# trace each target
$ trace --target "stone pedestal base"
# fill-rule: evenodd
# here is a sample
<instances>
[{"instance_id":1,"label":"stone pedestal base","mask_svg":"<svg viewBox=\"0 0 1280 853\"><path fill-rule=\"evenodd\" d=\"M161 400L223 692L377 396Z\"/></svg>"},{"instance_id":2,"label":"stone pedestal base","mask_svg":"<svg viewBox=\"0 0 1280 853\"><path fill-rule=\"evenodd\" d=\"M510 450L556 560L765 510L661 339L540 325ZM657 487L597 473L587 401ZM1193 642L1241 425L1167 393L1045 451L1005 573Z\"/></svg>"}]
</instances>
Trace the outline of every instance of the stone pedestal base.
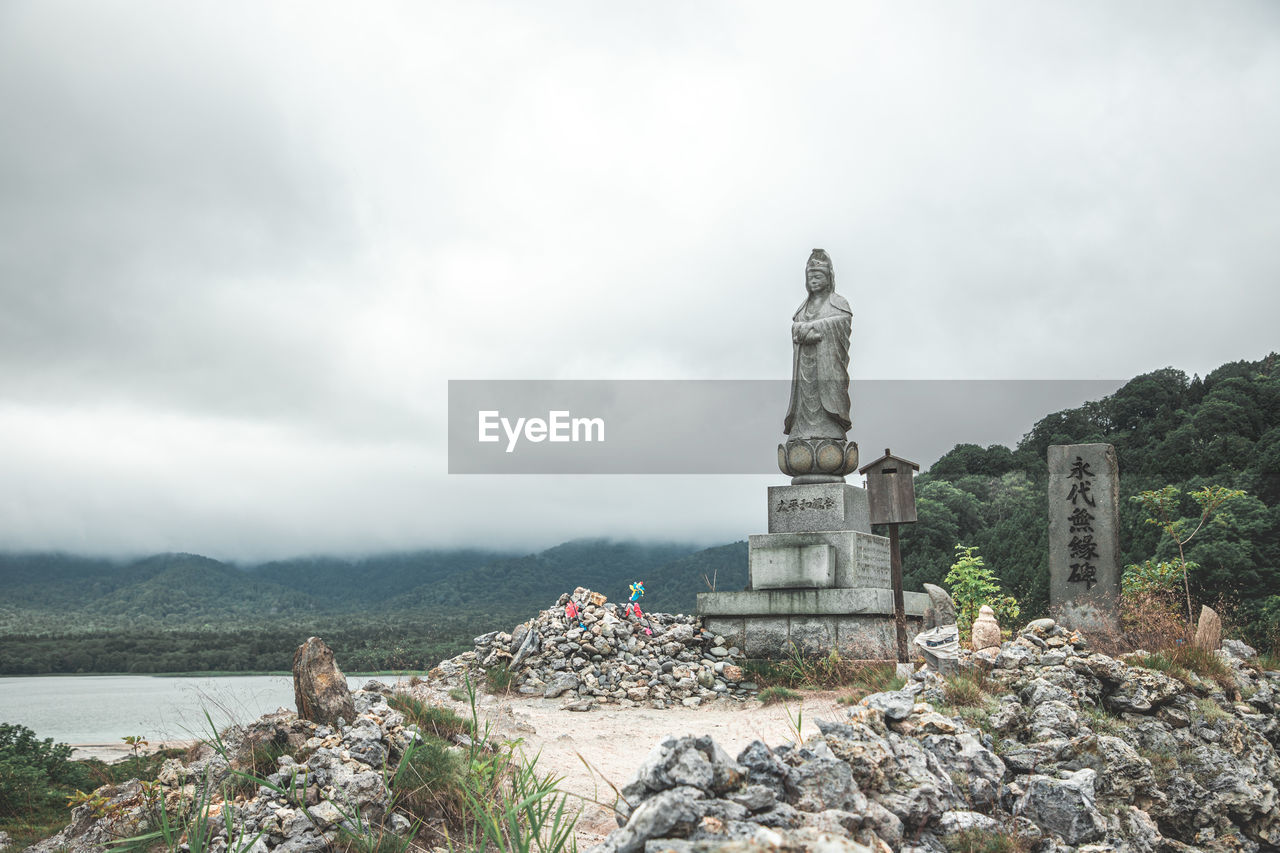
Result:
<instances>
[{"instance_id":1,"label":"stone pedestal base","mask_svg":"<svg viewBox=\"0 0 1280 853\"><path fill-rule=\"evenodd\" d=\"M850 530L760 534L749 535L749 569L751 590L808 588L891 588L890 552L887 538Z\"/></svg>"},{"instance_id":2,"label":"stone pedestal base","mask_svg":"<svg viewBox=\"0 0 1280 853\"><path fill-rule=\"evenodd\" d=\"M864 588L860 589L824 589L702 593L698 595L698 611L707 629L723 636L750 657L780 658L790 654L793 647L805 654L823 654L835 648L843 657L858 659L897 659L892 590ZM905 608L909 642L921 629L923 613L930 601L924 593L905 593Z\"/></svg>"},{"instance_id":3,"label":"stone pedestal base","mask_svg":"<svg viewBox=\"0 0 1280 853\"><path fill-rule=\"evenodd\" d=\"M848 530L871 534L869 503L866 490L842 483L772 486L768 488L768 533L781 533Z\"/></svg>"}]
</instances>

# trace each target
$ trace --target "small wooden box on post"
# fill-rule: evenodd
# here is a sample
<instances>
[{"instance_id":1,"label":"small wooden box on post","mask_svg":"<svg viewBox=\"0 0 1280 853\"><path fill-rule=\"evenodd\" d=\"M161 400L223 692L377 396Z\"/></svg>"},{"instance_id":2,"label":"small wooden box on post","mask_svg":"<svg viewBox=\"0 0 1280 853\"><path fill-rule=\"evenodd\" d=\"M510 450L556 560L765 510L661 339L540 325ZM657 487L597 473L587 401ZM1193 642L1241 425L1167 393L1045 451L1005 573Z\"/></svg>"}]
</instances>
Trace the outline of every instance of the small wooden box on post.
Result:
<instances>
[{"instance_id":1,"label":"small wooden box on post","mask_svg":"<svg viewBox=\"0 0 1280 853\"><path fill-rule=\"evenodd\" d=\"M890 449L886 447L884 456L859 469L859 473L866 476L871 524L888 524L890 533L891 574L894 600L894 612L899 664L908 663L902 566L898 530L898 524L917 522L913 478L914 472L919 470L919 464L892 455Z\"/></svg>"}]
</instances>

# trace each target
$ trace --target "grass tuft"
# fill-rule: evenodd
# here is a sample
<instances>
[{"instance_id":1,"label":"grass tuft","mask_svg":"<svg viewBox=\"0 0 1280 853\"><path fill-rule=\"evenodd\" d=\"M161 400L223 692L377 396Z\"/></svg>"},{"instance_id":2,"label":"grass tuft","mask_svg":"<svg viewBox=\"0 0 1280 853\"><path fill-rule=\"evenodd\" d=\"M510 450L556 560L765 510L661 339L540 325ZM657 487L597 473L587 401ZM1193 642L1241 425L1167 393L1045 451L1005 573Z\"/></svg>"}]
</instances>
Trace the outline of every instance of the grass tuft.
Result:
<instances>
[{"instance_id":1,"label":"grass tuft","mask_svg":"<svg viewBox=\"0 0 1280 853\"><path fill-rule=\"evenodd\" d=\"M994 832L972 828L945 837L941 839L947 851L954 853L1028 853L1036 846L1026 837L1010 832Z\"/></svg>"},{"instance_id":2,"label":"grass tuft","mask_svg":"<svg viewBox=\"0 0 1280 853\"><path fill-rule=\"evenodd\" d=\"M1237 687L1233 674L1229 666L1212 652L1188 643L1172 647L1160 652L1150 653L1133 658L1129 662L1134 665L1162 672L1171 677L1190 684L1190 673L1215 682L1229 695L1235 695Z\"/></svg>"},{"instance_id":3,"label":"grass tuft","mask_svg":"<svg viewBox=\"0 0 1280 853\"><path fill-rule=\"evenodd\" d=\"M517 675L512 672L504 665L488 667L484 672L485 685L488 692L497 695L510 693L514 688Z\"/></svg>"},{"instance_id":4,"label":"grass tuft","mask_svg":"<svg viewBox=\"0 0 1280 853\"><path fill-rule=\"evenodd\" d=\"M787 687L779 685L773 685L760 690L756 697L764 704L767 705L790 700L802 698L800 693Z\"/></svg>"},{"instance_id":5,"label":"grass tuft","mask_svg":"<svg viewBox=\"0 0 1280 853\"><path fill-rule=\"evenodd\" d=\"M944 700L947 705L954 707L979 707L983 705L985 700L985 688L986 684L985 673L978 669L949 674L944 680L943 689Z\"/></svg>"},{"instance_id":6,"label":"grass tuft","mask_svg":"<svg viewBox=\"0 0 1280 853\"><path fill-rule=\"evenodd\" d=\"M849 688L858 694L853 701L872 693L901 689L905 681L896 675L896 665L892 663L845 658L835 649L824 655L804 655L793 643L787 656L780 661L759 659L745 661L742 666L748 678L763 687L778 686L789 688L814 689L834 689Z\"/></svg>"},{"instance_id":7,"label":"grass tuft","mask_svg":"<svg viewBox=\"0 0 1280 853\"><path fill-rule=\"evenodd\" d=\"M417 725L420 732L444 739L470 731L470 724L460 716L448 708L432 705L408 694L395 694L388 699L389 706L404 714L407 722Z\"/></svg>"}]
</instances>

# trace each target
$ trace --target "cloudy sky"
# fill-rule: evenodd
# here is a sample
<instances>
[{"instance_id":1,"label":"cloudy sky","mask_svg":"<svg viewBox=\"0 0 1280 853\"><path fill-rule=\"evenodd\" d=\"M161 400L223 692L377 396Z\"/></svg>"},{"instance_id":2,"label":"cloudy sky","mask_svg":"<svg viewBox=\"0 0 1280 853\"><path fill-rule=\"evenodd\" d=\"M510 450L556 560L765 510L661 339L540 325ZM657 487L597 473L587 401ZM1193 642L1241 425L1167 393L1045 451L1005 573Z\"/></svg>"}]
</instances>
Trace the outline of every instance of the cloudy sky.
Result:
<instances>
[{"instance_id":1,"label":"cloudy sky","mask_svg":"<svg viewBox=\"0 0 1280 853\"><path fill-rule=\"evenodd\" d=\"M854 305L854 379L1121 379L1169 365L1195 374L1279 348L1280 286L1280 7L1272 2L886 2L410 3L400 4L61 2L0 3L0 548L131 554L177 549L234 559L476 543L530 548L593 534L726 541L764 530L764 476L449 476L445 465L448 379L784 379L790 375L789 318L803 294L803 262L815 245L834 257L837 287ZM1013 441L1032 424L1017 422L998 435L958 428L946 441Z\"/></svg>"}]
</instances>

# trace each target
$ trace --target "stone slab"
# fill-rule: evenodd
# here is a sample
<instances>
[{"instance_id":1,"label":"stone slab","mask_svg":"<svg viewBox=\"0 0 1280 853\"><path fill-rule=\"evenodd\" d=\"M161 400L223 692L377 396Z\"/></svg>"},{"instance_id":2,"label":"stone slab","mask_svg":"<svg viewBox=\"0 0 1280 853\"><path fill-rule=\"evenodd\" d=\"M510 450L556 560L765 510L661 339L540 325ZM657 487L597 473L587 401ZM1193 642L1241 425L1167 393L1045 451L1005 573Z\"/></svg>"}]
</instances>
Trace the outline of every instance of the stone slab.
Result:
<instances>
[{"instance_id":1,"label":"stone slab","mask_svg":"<svg viewBox=\"0 0 1280 853\"><path fill-rule=\"evenodd\" d=\"M757 589L778 588L827 588L834 585L837 558L836 549L828 543L821 542L782 547L765 547L752 550L750 560L752 584Z\"/></svg>"},{"instance_id":2,"label":"stone slab","mask_svg":"<svg viewBox=\"0 0 1280 853\"><path fill-rule=\"evenodd\" d=\"M892 618L884 615L855 614L851 615L814 616L801 615L787 616L703 617L706 629L724 637L727 642L742 649L746 656L752 658L786 658L797 648L805 654L824 654L835 648L846 659L867 660L896 660L896 632ZM908 616L907 632L909 643L922 628L920 616Z\"/></svg>"},{"instance_id":3,"label":"stone slab","mask_svg":"<svg viewBox=\"0 0 1280 853\"><path fill-rule=\"evenodd\" d=\"M1063 625L1072 629L1113 631L1119 628L1120 560L1118 513L1119 505L1119 470L1114 446L1107 444L1050 445L1047 456L1049 471L1048 499L1049 517L1049 598L1051 614Z\"/></svg>"},{"instance_id":4,"label":"stone slab","mask_svg":"<svg viewBox=\"0 0 1280 853\"><path fill-rule=\"evenodd\" d=\"M893 590L880 588L844 588L840 589L792 589L698 593L697 598L698 616L707 617L859 615L863 614L892 616L893 610ZM922 617L930 602L927 594L916 592L904 592L904 610L908 617Z\"/></svg>"},{"instance_id":5,"label":"stone slab","mask_svg":"<svg viewBox=\"0 0 1280 853\"><path fill-rule=\"evenodd\" d=\"M801 558L798 553L788 557L786 553L813 546L826 545L834 549L834 569L828 586L838 588L891 588L889 539L856 531L813 531L815 532L756 534L749 536L749 562L751 589L778 589L817 586L810 582L790 582L791 578L799 576L785 572L785 567L796 565Z\"/></svg>"},{"instance_id":6,"label":"stone slab","mask_svg":"<svg viewBox=\"0 0 1280 853\"><path fill-rule=\"evenodd\" d=\"M820 531L856 531L871 534L868 496L863 488L841 483L772 486L768 488L768 532L772 534Z\"/></svg>"}]
</instances>

